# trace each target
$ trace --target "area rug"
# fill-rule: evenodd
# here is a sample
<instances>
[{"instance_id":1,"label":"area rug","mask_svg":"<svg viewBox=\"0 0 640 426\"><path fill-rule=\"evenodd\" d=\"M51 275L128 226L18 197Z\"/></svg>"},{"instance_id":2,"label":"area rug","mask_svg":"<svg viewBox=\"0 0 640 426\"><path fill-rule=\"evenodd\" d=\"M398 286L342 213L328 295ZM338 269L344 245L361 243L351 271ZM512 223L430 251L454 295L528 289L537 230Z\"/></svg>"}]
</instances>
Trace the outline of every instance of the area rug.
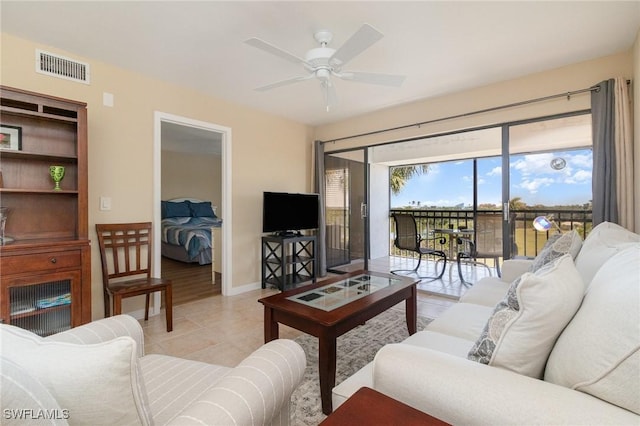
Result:
<instances>
[{"instance_id":1,"label":"area rug","mask_svg":"<svg viewBox=\"0 0 640 426\"><path fill-rule=\"evenodd\" d=\"M336 385L356 372L371 361L379 349L385 344L401 342L409 336L407 329L404 309L394 307L345 334L337 339ZM317 425L327 417L322 413L318 372L318 339L306 334L295 339L304 349L307 359L307 366L303 380L292 396L291 410L292 414L292 425L299 426L306 425L313 426ZM417 331L422 330L432 320L424 317L417 317Z\"/></svg>"}]
</instances>

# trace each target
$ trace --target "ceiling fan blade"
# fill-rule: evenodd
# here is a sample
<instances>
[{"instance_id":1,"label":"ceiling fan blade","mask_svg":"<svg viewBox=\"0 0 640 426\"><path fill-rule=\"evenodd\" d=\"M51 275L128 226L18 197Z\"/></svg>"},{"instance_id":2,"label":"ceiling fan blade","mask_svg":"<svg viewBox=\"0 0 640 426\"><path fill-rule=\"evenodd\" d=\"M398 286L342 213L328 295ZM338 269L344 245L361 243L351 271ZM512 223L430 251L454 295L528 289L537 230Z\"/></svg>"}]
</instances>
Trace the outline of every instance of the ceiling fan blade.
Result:
<instances>
[{"instance_id":1,"label":"ceiling fan blade","mask_svg":"<svg viewBox=\"0 0 640 426\"><path fill-rule=\"evenodd\" d=\"M363 24L363 26L354 34L338 49L334 53L330 59L330 63L339 66L344 65L383 37L383 34L368 24Z\"/></svg>"},{"instance_id":2,"label":"ceiling fan blade","mask_svg":"<svg viewBox=\"0 0 640 426\"><path fill-rule=\"evenodd\" d=\"M313 73L312 75L295 77L280 81L263 86L259 87L253 90L260 91L266 91L275 88L307 80L313 78Z\"/></svg>"},{"instance_id":3,"label":"ceiling fan blade","mask_svg":"<svg viewBox=\"0 0 640 426\"><path fill-rule=\"evenodd\" d=\"M329 112L330 108L338 104L337 94L335 88L330 80L322 80L321 84L326 106L326 111Z\"/></svg>"},{"instance_id":4,"label":"ceiling fan blade","mask_svg":"<svg viewBox=\"0 0 640 426\"><path fill-rule=\"evenodd\" d=\"M263 40L256 38L251 38L245 41L245 43L251 46L267 52L286 60L298 64L302 63L306 64L305 60L291 53L286 51Z\"/></svg>"},{"instance_id":5,"label":"ceiling fan blade","mask_svg":"<svg viewBox=\"0 0 640 426\"><path fill-rule=\"evenodd\" d=\"M396 87L400 87L407 76L399 75L372 73L360 72L345 72L343 73L335 73L336 76L342 79L351 81Z\"/></svg>"}]
</instances>

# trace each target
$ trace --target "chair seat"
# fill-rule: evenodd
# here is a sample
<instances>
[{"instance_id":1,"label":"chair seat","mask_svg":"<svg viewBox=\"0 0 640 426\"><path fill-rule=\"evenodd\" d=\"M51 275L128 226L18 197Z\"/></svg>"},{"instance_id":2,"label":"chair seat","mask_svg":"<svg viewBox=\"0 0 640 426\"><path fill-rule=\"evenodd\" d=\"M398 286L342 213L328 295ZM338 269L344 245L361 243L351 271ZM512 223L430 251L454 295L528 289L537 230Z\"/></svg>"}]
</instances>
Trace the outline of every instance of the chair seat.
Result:
<instances>
[{"instance_id":1,"label":"chair seat","mask_svg":"<svg viewBox=\"0 0 640 426\"><path fill-rule=\"evenodd\" d=\"M444 257L446 257L446 254L441 250L434 249L423 247L419 247L418 249L418 253L423 254L435 254Z\"/></svg>"},{"instance_id":2,"label":"chair seat","mask_svg":"<svg viewBox=\"0 0 640 426\"><path fill-rule=\"evenodd\" d=\"M477 252L472 255L468 253L461 252L458 256L465 258L471 258L475 259L480 258L498 258L502 256L502 254L500 253L481 252Z\"/></svg>"},{"instance_id":3,"label":"chair seat","mask_svg":"<svg viewBox=\"0 0 640 426\"><path fill-rule=\"evenodd\" d=\"M109 283L108 288L111 293L128 293L143 290L147 290L154 287L157 287L157 291L161 291L171 284L170 280L159 278L149 278L151 279L142 278L140 279L130 280L121 282Z\"/></svg>"}]
</instances>

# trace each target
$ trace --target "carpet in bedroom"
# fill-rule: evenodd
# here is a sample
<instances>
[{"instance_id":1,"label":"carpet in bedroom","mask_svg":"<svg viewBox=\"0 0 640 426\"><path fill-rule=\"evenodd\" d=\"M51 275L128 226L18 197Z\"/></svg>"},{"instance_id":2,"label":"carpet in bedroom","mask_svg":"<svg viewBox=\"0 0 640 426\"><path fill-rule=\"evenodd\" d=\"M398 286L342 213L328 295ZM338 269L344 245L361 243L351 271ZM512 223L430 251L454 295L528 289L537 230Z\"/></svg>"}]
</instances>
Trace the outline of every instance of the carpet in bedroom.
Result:
<instances>
[{"instance_id":1,"label":"carpet in bedroom","mask_svg":"<svg viewBox=\"0 0 640 426\"><path fill-rule=\"evenodd\" d=\"M379 349L385 344L401 342L409 336L407 329L404 309L394 307L341 336L337 340L336 385L340 383L371 361ZM307 359L307 366L302 382L292 395L292 402L291 406L292 420L291 424L295 426L317 425L326 418L321 409L320 393L318 373L318 339L306 334L295 339L304 349ZM424 317L417 317L417 331L422 330L432 320Z\"/></svg>"}]
</instances>

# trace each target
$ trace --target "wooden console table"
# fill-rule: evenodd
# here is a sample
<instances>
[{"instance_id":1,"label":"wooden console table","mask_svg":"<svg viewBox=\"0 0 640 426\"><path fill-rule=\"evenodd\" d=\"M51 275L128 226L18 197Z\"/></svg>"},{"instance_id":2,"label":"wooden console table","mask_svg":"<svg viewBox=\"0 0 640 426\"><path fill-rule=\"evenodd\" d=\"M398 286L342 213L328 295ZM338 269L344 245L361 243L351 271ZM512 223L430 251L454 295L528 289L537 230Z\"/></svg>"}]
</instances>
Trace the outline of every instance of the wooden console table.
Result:
<instances>
[{"instance_id":1,"label":"wooden console table","mask_svg":"<svg viewBox=\"0 0 640 426\"><path fill-rule=\"evenodd\" d=\"M319 425L324 426L381 425L424 426L442 426L448 424L430 415L420 411L368 387L361 388L322 422Z\"/></svg>"}]
</instances>

